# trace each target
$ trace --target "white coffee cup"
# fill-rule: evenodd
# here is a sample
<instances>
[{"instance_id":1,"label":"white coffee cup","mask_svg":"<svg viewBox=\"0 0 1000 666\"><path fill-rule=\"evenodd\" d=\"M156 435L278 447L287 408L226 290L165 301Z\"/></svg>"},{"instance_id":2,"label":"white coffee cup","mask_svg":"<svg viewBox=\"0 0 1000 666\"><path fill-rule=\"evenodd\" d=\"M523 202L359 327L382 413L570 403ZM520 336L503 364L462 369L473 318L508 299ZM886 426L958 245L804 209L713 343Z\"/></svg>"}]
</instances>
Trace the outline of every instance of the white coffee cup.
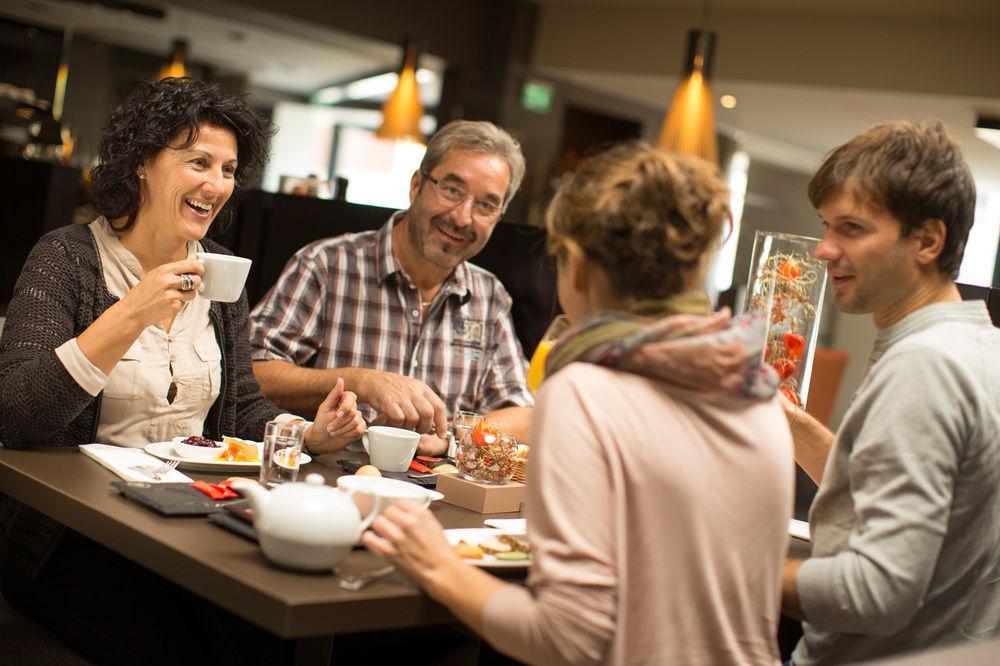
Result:
<instances>
[{"instance_id":1,"label":"white coffee cup","mask_svg":"<svg viewBox=\"0 0 1000 666\"><path fill-rule=\"evenodd\" d=\"M380 470L392 472L406 472L411 461L416 451L420 436L418 432L387 426L370 426L362 437L363 444L370 457L371 464Z\"/></svg>"},{"instance_id":2,"label":"white coffee cup","mask_svg":"<svg viewBox=\"0 0 1000 666\"><path fill-rule=\"evenodd\" d=\"M213 301L226 302L234 302L239 300L251 266L252 261L246 258L222 254L200 252L195 255L204 264L204 273L199 291L201 295Z\"/></svg>"}]
</instances>

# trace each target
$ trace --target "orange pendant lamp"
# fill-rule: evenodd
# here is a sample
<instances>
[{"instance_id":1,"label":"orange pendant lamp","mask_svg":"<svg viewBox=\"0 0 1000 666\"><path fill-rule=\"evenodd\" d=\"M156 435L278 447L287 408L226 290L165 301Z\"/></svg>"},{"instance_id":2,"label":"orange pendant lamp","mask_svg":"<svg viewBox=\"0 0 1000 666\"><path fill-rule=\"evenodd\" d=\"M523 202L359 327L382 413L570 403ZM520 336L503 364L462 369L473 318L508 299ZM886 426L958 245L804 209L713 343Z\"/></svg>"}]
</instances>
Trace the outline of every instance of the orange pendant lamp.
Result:
<instances>
[{"instance_id":1,"label":"orange pendant lamp","mask_svg":"<svg viewBox=\"0 0 1000 666\"><path fill-rule=\"evenodd\" d=\"M186 66L187 44L184 40L177 39L173 41L171 56L171 61L163 66L160 71L157 78L158 80L170 77L183 77L187 76Z\"/></svg>"},{"instance_id":2,"label":"orange pendant lamp","mask_svg":"<svg viewBox=\"0 0 1000 666\"><path fill-rule=\"evenodd\" d=\"M677 88L663 123L657 145L668 151L698 156L717 164L718 156L714 120L714 100L709 83L716 34L714 32L702 30L689 30L683 77Z\"/></svg>"},{"instance_id":3,"label":"orange pendant lamp","mask_svg":"<svg viewBox=\"0 0 1000 666\"><path fill-rule=\"evenodd\" d=\"M376 136L381 139L426 143L426 139L420 129L420 123L423 113L416 76L418 52L415 42L407 40L404 49L403 63L396 88L382 107L383 118L381 126L376 130Z\"/></svg>"}]
</instances>

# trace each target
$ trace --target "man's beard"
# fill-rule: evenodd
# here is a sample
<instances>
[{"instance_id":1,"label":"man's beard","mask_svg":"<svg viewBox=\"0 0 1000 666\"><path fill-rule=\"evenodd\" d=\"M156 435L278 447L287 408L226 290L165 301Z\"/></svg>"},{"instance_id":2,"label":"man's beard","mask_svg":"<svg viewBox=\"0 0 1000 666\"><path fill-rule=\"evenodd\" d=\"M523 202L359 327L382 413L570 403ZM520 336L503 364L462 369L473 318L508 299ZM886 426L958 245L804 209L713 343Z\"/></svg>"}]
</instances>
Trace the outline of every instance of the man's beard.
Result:
<instances>
[{"instance_id":1,"label":"man's beard","mask_svg":"<svg viewBox=\"0 0 1000 666\"><path fill-rule=\"evenodd\" d=\"M478 237L472 230L459 228L447 219L431 218L427 224L426 234L414 224L410 224L411 237L414 247L421 256L427 261L442 269L451 269L474 256L478 252L474 249ZM446 241L433 238L439 231L464 240L466 244L452 247Z\"/></svg>"}]
</instances>

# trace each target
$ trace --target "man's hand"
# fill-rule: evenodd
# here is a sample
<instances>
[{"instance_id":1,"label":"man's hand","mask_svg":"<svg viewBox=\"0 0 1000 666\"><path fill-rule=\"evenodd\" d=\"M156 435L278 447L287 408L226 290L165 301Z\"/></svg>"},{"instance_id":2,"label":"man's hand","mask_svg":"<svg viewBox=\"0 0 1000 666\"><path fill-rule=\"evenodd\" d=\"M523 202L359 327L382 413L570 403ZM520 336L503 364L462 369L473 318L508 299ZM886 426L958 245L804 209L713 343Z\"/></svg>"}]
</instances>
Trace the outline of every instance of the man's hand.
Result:
<instances>
[{"instance_id":1,"label":"man's hand","mask_svg":"<svg viewBox=\"0 0 1000 666\"><path fill-rule=\"evenodd\" d=\"M354 393L344 390L344 382L342 378L338 378L337 382L317 411L313 425L306 432L304 438L305 444L311 453L319 455L343 449L350 443L359 439L365 431L365 422L356 407L357 398Z\"/></svg>"},{"instance_id":2,"label":"man's hand","mask_svg":"<svg viewBox=\"0 0 1000 666\"><path fill-rule=\"evenodd\" d=\"M435 434L422 434L418 443L417 452L418 455L436 456L441 456L447 453L448 447L448 442L446 438L439 437Z\"/></svg>"},{"instance_id":3,"label":"man's hand","mask_svg":"<svg viewBox=\"0 0 1000 666\"><path fill-rule=\"evenodd\" d=\"M447 431L447 417L446 408L442 400L422 381L394 373L372 370L367 370L355 387L361 400L373 407L380 414L375 423L385 424L425 433L434 432L442 436Z\"/></svg>"},{"instance_id":4,"label":"man's hand","mask_svg":"<svg viewBox=\"0 0 1000 666\"><path fill-rule=\"evenodd\" d=\"M783 568L782 587L782 613L794 619L801 620L805 619L798 593L797 586L797 577L798 571L804 560L786 560Z\"/></svg>"},{"instance_id":5,"label":"man's hand","mask_svg":"<svg viewBox=\"0 0 1000 666\"><path fill-rule=\"evenodd\" d=\"M835 436L827 427L804 410L791 403L783 394L779 393L780 400L793 440L795 461L817 485L821 484L826 464Z\"/></svg>"}]
</instances>

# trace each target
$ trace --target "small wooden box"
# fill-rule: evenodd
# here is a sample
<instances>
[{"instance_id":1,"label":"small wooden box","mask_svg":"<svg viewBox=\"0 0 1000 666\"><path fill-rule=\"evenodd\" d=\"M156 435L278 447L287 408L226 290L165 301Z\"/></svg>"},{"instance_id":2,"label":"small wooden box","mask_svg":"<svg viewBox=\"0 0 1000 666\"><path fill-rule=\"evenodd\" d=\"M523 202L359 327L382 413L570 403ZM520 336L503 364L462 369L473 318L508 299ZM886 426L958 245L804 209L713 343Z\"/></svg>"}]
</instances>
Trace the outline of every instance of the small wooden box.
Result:
<instances>
[{"instance_id":1,"label":"small wooden box","mask_svg":"<svg viewBox=\"0 0 1000 666\"><path fill-rule=\"evenodd\" d=\"M457 474L442 475L438 476L437 491L444 495L443 501L473 511L484 514L516 512L520 510L524 492L524 484L512 481L502 485L482 484L468 480Z\"/></svg>"}]
</instances>

